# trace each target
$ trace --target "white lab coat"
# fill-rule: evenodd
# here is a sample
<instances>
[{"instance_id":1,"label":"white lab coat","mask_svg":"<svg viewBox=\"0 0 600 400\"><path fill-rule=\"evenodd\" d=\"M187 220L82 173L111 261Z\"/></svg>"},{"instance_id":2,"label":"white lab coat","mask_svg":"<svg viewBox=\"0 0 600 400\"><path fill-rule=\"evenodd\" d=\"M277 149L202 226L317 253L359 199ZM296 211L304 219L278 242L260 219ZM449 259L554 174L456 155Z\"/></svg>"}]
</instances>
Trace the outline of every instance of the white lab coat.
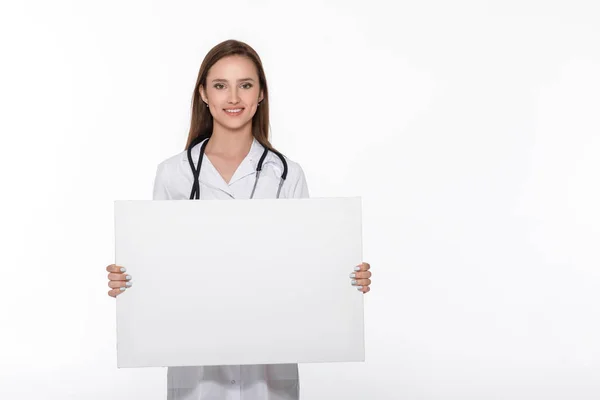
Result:
<instances>
[{"instance_id":1,"label":"white lab coat","mask_svg":"<svg viewBox=\"0 0 600 400\"><path fill-rule=\"evenodd\" d=\"M298 364L277 364L271 365L218 366L192 367L170 367L168 371L168 400L299 400ZM249 199L254 184L256 167L265 148L254 138L250 151L235 172L230 182L226 183L207 157L203 157L201 172L199 177L200 191L200 199ZM180 200L189 199L193 181L193 177L187 156L187 151L183 152L167 159L158 165L153 192L153 200ZM275 198L277 193L283 166L281 160L270 151L263 163L263 168L253 198ZM280 194L280 198L307 198L309 193L304 173L300 165L286 158L288 169L288 174ZM193 162L197 162L201 144L192 149ZM239 325L239 334L244 335L244 325ZM265 238L265 247L269 239Z\"/></svg>"}]
</instances>

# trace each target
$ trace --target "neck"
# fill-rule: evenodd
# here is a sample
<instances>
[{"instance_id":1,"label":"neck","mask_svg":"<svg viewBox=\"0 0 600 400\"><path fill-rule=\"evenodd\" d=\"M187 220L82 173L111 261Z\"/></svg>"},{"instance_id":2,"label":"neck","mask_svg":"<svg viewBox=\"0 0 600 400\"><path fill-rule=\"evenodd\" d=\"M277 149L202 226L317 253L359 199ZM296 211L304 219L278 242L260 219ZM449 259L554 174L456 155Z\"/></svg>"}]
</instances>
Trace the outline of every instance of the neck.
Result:
<instances>
[{"instance_id":1,"label":"neck","mask_svg":"<svg viewBox=\"0 0 600 400\"><path fill-rule=\"evenodd\" d=\"M215 125L213 132L205 150L207 154L217 154L226 157L236 158L246 156L249 152L254 138L250 129L242 131L235 131L235 132L219 129Z\"/></svg>"}]
</instances>

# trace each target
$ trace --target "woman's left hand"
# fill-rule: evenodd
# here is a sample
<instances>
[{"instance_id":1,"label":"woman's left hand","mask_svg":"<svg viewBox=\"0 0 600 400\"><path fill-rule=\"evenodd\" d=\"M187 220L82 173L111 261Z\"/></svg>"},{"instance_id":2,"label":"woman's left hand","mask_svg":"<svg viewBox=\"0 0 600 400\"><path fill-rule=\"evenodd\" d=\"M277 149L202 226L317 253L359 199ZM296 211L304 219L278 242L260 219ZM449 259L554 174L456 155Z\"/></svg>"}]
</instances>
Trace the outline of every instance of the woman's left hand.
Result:
<instances>
[{"instance_id":1,"label":"woman's left hand","mask_svg":"<svg viewBox=\"0 0 600 400\"><path fill-rule=\"evenodd\" d=\"M370 287L371 281L369 278L371 278L372 274L369 270L370 270L370 264L365 262L355 267L355 272L350 274L351 284L357 288L357 290L361 291L362 293L366 293L370 291Z\"/></svg>"}]
</instances>

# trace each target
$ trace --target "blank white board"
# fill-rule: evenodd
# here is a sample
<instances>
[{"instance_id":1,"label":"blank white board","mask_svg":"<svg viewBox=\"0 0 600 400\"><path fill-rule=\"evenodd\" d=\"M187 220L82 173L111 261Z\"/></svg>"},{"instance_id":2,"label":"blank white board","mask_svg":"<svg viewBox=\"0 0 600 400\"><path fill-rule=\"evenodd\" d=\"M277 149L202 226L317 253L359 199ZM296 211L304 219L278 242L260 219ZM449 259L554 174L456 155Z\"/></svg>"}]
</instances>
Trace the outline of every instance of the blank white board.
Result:
<instances>
[{"instance_id":1,"label":"blank white board","mask_svg":"<svg viewBox=\"0 0 600 400\"><path fill-rule=\"evenodd\" d=\"M134 285L117 297L117 367L146 367L364 361L363 294L351 286L349 275L362 260L362 215L360 198L313 198L297 199L134 201L115 201L116 264L126 267Z\"/></svg>"}]
</instances>

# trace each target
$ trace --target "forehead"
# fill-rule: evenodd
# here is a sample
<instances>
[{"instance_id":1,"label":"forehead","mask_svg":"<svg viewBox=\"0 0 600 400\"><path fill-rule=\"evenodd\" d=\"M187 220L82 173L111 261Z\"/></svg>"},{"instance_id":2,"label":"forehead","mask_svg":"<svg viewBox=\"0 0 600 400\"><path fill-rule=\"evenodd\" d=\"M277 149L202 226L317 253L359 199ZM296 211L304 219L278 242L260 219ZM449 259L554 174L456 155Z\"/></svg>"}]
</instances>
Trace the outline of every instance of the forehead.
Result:
<instances>
[{"instance_id":1,"label":"forehead","mask_svg":"<svg viewBox=\"0 0 600 400\"><path fill-rule=\"evenodd\" d=\"M208 71L207 78L213 79L222 78L244 78L248 77L257 79L258 76L256 68L253 62L248 58L244 56L235 55L225 57L216 62Z\"/></svg>"}]
</instances>

